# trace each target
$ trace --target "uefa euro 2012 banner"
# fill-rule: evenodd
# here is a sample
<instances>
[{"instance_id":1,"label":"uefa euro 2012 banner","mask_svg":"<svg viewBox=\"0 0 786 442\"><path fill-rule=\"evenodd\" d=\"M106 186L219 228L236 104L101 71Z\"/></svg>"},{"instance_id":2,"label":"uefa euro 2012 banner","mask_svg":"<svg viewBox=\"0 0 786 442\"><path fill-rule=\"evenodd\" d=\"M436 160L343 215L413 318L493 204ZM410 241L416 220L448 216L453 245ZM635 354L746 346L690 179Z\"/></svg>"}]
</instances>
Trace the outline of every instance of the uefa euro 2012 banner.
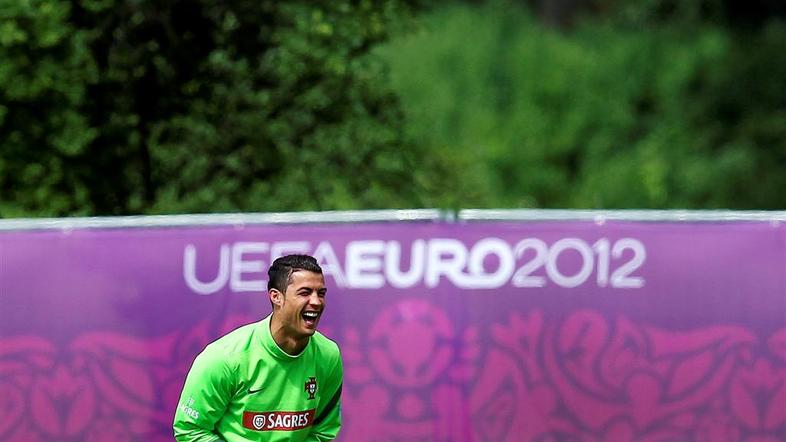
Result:
<instances>
[{"instance_id":1,"label":"uefa euro 2012 banner","mask_svg":"<svg viewBox=\"0 0 786 442\"><path fill-rule=\"evenodd\" d=\"M265 317L271 310L266 294L266 268L275 257L294 252L315 255L323 267L329 294L320 329L341 346L345 369L342 441L777 441L786 433L786 230L782 224L766 222L437 222L426 222L34 230L0 231L0 441L171 440L171 422L185 375L196 354L210 341L238 326Z\"/></svg>"}]
</instances>

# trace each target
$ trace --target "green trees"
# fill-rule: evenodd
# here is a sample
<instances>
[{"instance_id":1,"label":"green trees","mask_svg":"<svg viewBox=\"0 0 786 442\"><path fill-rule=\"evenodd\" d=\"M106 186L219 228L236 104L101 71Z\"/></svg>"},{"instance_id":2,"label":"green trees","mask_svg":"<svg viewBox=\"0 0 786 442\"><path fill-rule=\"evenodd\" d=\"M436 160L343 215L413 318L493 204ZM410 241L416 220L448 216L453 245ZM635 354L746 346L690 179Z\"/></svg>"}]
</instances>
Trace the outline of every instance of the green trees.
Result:
<instances>
[{"instance_id":1,"label":"green trees","mask_svg":"<svg viewBox=\"0 0 786 442\"><path fill-rule=\"evenodd\" d=\"M0 80L6 87L0 91L0 216L324 209L409 206L416 200L417 182L411 178L416 147L403 142L397 99L385 86L380 63L366 54L408 15L413 2L329 1L317 2L142 0L109 1L103 0L28 0L3 3L1 7Z\"/></svg>"},{"instance_id":2,"label":"green trees","mask_svg":"<svg viewBox=\"0 0 786 442\"><path fill-rule=\"evenodd\" d=\"M381 50L391 64L392 78L404 104L410 136L466 168L464 192L445 191L435 197L441 204L470 207L662 208L785 208L781 195L786 188L786 90L783 82L786 57L780 48L786 41L786 24L773 19L762 31L721 26L687 13L676 17L663 17L648 10L665 2L646 2L579 22L572 29L559 31L540 24L518 5L503 1L474 6L457 4L437 10L426 18L421 32L397 39ZM676 2L690 12L690 0Z\"/></svg>"},{"instance_id":3,"label":"green trees","mask_svg":"<svg viewBox=\"0 0 786 442\"><path fill-rule=\"evenodd\" d=\"M55 1L4 1L0 7L0 87L0 216L16 216L46 208L47 213L86 213L90 211L89 187L80 177L85 174L79 160L97 134L89 120L79 109L85 102L87 84L97 80L97 69L87 49L89 35L69 23L70 8L67 3Z\"/></svg>"},{"instance_id":4,"label":"green trees","mask_svg":"<svg viewBox=\"0 0 786 442\"><path fill-rule=\"evenodd\" d=\"M541 24L523 5L529 3L553 11L551 3L497 1L439 4L424 12L420 0L359 1L139 0L0 0L0 217L244 211L314 210L405 207L732 208L784 209L786 155L786 28L782 11L736 11L724 0L581 1L576 14L562 8L559 16L543 20L564 24L560 30ZM420 28L408 27L415 11Z\"/></svg>"}]
</instances>

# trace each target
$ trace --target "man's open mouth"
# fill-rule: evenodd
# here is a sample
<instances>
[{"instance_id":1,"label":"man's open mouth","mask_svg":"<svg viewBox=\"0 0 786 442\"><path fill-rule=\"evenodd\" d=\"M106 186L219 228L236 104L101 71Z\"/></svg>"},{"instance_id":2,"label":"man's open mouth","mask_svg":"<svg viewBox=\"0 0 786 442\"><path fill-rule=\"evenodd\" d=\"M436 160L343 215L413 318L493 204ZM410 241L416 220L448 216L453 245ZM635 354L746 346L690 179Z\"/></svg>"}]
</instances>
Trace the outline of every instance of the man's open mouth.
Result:
<instances>
[{"instance_id":1,"label":"man's open mouth","mask_svg":"<svg viewBox=\"0 0 786 442\"><path fill-rule=\"evenodd\" d=\"M314 311L304 311L301 316L304 320L307 324L307 325L311 325L315 324L320 315L320 312Z\"/></svg>"}]
</instances>

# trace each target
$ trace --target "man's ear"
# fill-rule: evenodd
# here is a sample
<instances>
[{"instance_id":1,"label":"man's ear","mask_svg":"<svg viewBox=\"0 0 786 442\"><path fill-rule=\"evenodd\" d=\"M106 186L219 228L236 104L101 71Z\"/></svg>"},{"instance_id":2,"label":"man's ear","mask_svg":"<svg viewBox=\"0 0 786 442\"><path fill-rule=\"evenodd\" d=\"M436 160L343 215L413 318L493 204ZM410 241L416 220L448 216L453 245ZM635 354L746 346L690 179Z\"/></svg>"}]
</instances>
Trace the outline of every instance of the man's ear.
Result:
<instances>
[{"instance_id":1,"label":"man's ear","mask_svg":"<svg viewBox=\"0 0 786 442\"><path fill-rule=\"evenodd\" d=\"M283 303L283 299L284 295L277 289L271 289L268 291L270 302L275 306L280 308Z\"/></svg>"}]
</instances>

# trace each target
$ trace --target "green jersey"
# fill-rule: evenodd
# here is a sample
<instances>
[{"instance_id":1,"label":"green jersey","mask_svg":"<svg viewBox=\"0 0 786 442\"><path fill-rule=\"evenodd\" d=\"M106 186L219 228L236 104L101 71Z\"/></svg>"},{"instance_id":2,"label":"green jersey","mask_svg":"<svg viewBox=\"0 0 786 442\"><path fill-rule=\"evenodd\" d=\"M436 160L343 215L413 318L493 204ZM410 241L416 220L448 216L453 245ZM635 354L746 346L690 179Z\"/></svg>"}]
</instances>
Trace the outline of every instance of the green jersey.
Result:
<instances>
[{"instance_id":1,"label":"green jersey","mask_svg":"<svg viewBox=\"0 0 786 442\"><path fill-rule=\"evenodd\" d=\"M270 332L270 315L265 320L238 328L210 344L197 356L187 376L173 424L175 436L178 441L323 441L335 439L340 427L340 400L343 372L338 346L319 332L314 333L304 350L296 356L289 355L276 344Z\"/></svg>"}]
</instances>

